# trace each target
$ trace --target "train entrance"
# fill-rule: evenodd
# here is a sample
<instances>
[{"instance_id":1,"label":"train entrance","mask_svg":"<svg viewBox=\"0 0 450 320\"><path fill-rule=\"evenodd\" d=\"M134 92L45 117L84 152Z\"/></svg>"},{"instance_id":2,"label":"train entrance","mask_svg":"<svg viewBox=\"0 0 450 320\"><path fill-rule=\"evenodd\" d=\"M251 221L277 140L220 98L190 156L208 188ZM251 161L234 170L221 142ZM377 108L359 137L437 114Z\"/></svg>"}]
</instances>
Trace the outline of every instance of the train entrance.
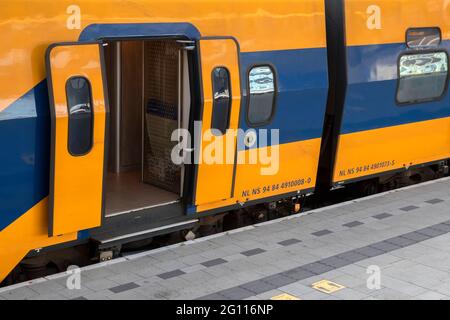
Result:
<instances>
[{"instance_id":1,"label":"train entrance","mask_svg":"<svg viewBox=\"0 0 450 320\"><path fill-rule=\"evenodd\" d=\"M91 233L91 237L106 247L143 239L168 230L180 230L198 222L191 214L221 205L233 197L234 162L194 162L214 141L221 142L229 132L238 130L241 100L237 42L227 38L209 38L194 42L183 40L158 38L149 40L116 40L91 43L62 43L51 46L47 53L48 78L52 117L51 168L49 206L49 236L59 235L96 228ZM178 135L178 129L185 129L195 141L186 147L180 148L180 141L185 135ZM237 138L232 135L226 146L230 151L227 158L236 159ZM179 163L173 158L192 160ZM197 54L201 55L201 68L197 68L200 59ZM200 124L197 137L194 129ZM213 136L207 134L215 129Z\"/></svg>"},{"instance_id":2,"label":"train entrance","mask_svg":"<svg viewBox=\"0 0 450 320\"><path fill-rule=\"evenodd\" d=\"M190 93L188 59L184 43L173 40L146 40L144 41L119 41L109 42L105 52L106 70L109 87L108 93L110 109L109 151L107 155L107 172L105 180L105 213L107 217L179 202L183 195L184 165L175 165L172 159L172 151L178 143L176 129L188 129L191 99Z\"/></svg>"},{"instance_id":3,"label":"train entrance","mask_svg":"<svg viewBox=\"0 0 450 320\"><path fill-rule=\"evenodd\" d=\"M108 225L106 218L112 218L134 212L153 213L152 208L165 207L175 208L170 214L160 211L149 223L159 222L172 215L183 215L181 201L184 195L185 167L172 162L172 151L179 142L178 129L189 129L191 102L188 55L190 41L158 40L107 41L102 43L62 43L51 46L47 52L48 79L51 103L52 127L52 150L49 207L49 236L58 235ZM136 226L130 225L126 233L132 233ZM147 227L142 221L139 227ZM110 229L118 230L116 225Z\"/></svg>"}]
</instances>

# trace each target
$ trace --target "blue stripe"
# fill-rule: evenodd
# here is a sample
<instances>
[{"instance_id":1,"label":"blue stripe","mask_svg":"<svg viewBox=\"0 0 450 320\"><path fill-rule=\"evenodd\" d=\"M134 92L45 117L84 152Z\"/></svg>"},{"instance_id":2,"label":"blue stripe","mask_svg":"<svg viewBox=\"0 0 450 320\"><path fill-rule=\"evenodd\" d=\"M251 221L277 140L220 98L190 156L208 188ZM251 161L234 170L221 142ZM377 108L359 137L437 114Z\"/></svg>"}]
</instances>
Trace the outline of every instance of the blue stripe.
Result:
<instances>
[{"instance_id":1,"label":"blue stripe","mask_svg":"<svg viewBox=\"0 0 450 320\"><path fill-rule=\"evenodd\" d=\"M88 230L82 230L77 233L77 240L82 240L89 239L90 237L90 231Z\"/></svg>"},{"instance_id":2,"label":"blue stripe","mask_svg":"<svg viewBox=\"0 0 450 320\"><path fill-rule=\"evenodd\" d=\"M278 96L276 100L275 112L272 122L260 129L280 129L280 144L302 141L321 137L327 100L328 86L327 52L325 48L316 48L312 49L305 49L263 52L241 53L241 73L242 101L240 127L245 130L251 129L247 122L248 100L247 84L249 71L252 66L269 63L276 69L277 75Z\"/></svg>"},{"instance_id":3,"label":"blue stripe","mask_svg":"<svg viewBox=\"0 0 450 320\"><path fill-rule=\"evenodd\" d=\"M347 51L348 55L348 77L349 83L344 111L341 133L345 134L394 126L442 118L450 116L450 98L448 94L440 101L404 106L397 106L396 101L398 78L398 60L401 54L407 50L406 44L386 44L367 46L349 47ZM450 49L450 40L442 43L442 48Z\"/></svg>"},{"instance_id":4,"label":"blue stripe","mask_svg":"<svg viewBox=\"0 0 450 320\"><path fill-rule=\"evenodd\" d=\"M201 36L199 30L193 25L189 23L142 23L138 24L93 24L86 27L79 36L79 41L95 41L99 39L106 38L134 37L138 38L149 37L187 37L193 40L198 40Z\"/></svg>"},{"instance_id":5,"label":"blue stripe","mask_svg":"<svg viewBox=\"0 0 450 320\"><path fill-rule=\"evenodd\" d=\"M46 81L43 81L14 103L0 114L0 149L2 153L0 160L0 231L10 224L48 195L49 185L49 164L50 122L49 105Z\"/></svg>"}]
</instances>

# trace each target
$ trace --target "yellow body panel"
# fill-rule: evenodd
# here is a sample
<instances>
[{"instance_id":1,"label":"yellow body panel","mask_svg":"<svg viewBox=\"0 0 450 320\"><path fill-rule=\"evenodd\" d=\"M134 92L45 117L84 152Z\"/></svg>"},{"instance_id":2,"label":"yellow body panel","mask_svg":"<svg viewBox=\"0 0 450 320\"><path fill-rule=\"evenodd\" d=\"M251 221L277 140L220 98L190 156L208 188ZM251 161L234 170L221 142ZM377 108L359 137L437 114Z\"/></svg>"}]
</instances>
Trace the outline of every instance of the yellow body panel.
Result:
<instances>
[{"instance_id":1,"label":"yellow body panel","mask_svg":"<svg viewBox=\"0 0 450 320\"><path fill-rule=\"evenodd\" d=\"M273 148L279 148L279 171L274 175L261 175L261 169L268 167L259 161L257 165L247 164L237 166L235 193L238 202L245 202L295 192L301 190L311 189L315 187L319 156L321 143L321 138L285 144L274 147L269 147L269 151L263 150L260 152L274 152ZM249 151L241 151L239 157L248 156Z\"/></svg>"},{"instance_id":2,"label":"yellow body panel","mask_svg":"<svg viewBox=\"0 0 450 320\"><path fill-rule=\"evenodd\" d=\"M91 24L102 23L160 23L185 22L193 24L200 32L202 36L232 36L237 39L243 52L325 47L325 37L324 0L304 0L300 1L282 0L227 0L190 1L180 0L80 0L75 2L71 0L45 0L39 1L13 0L7 1L3 0L1 4L0 17L0 34L4 45L0 47L0 85L2 92L0 99L0 111L15 101L45 78L43 59L46 48L53 43L65 41L77 41L82 30Z\"/></svg>"},{"instance_id":3,"label":"yellow body panel","mask_svg":"<svg viewBox=\"0 0 450 320\"><path fill-rule=\"evenodd\" d=\"M377 44L400 43L405 42L406 30L410 28L429 27L440 27L443 39L450 39L450 1L446 0L345 0L346 29L346 40L348 46L368 45Z\"/></svg>"},{"instance_id":4,"label":"yellow body panel","mask_svg":"<svg viewBox=\"0 0 450 320\"><path fill-rule=\"evenodd\" d=\"M349 134L341 135L340 138L334 174L334 183L342 182L384 172L445 159L450 157L450 117L441 119L403 125Z\"/></svg>"},{"instance_id":5,"label":"yellow body panel","mask_svg":"<svg viewBox=\"0 0 450 320\"><path fill-rule=\"evenodd\" d=\"M48 199L46 198L40 202L23 215L16 221L0 232L0 282L4 279L15 266L27 255L30 250L38 250L42 248L61 243L76 240L77 238L77 233L70 233L62 236L48 237L47 213L48 211Z\"/></svg>"},{"instance_id":6,"label":"yellow body panel","mask_svg":"<svg viewBox=\"0 0 450 320\"><path fill-rule=\"evenodd\" d=\"M236 149L237 139L235 132L239 126L239 116L241 100L238 48L236 42L231 39L212 39L210 40L202 40L200 43L202 70L204 104L203 108L202 137L206 137L211 128L213 103L212 74L214 69L218 67L225 67L229 70L231 87L232 101L229 125L229 129L234 131L230 131L224 136L216 137L210 134L211 140L207 142L202 140L200 149L203 155L208 155L207 149L216 139L221 139L223 150L223 164L213 164L205 163L199 164L198 169L196 196L196 205L199 205L229 199L231 194L233 179L234 162Z\"/></svg>"},{"instance_id":7,"label":"yellow body panel","mask_svg":"<svg viewBox=\"0 0 450 320\"><path fill-rule=\"evenodd\" d=\"M99 44L88 45L64 45L53 47L49 54L49 58L53 98L55 123L51 133L54 138L53 188L50 193L53 198L53 230L50 230L52 235L59 235L100 226L101 222L103 191L103 171L105 148L106 110ZM93 147L88 154L81 156L72 156L68 149L68 110L65 85L67 80L75 76L82 76L90 80L94 114L93 141Z\"/></svg>"},{"instance_id":8,"label":"yellow body panel","mask_svg":"<svg viewBox=\"0 0 450 320\"><path fill-rule=\"evenodd\" d=\"M314 139L310 140L285 144L274 147L279 149L279 171L274 175L262 175L260 170L268 166L259 162L255 164L237 164L234 198L223 202L219 202L202 205L196 209L200 212L210 210L224 206L247 202L295 192L314 188L316 183L316 179L321 142L321 139ZM250 151L240 151L238 157L247 157ZM260 151L269 154L273 151L271 146ZM221 182L215 180L211 182L212 186Z\"/></svg>"}]
</instances>

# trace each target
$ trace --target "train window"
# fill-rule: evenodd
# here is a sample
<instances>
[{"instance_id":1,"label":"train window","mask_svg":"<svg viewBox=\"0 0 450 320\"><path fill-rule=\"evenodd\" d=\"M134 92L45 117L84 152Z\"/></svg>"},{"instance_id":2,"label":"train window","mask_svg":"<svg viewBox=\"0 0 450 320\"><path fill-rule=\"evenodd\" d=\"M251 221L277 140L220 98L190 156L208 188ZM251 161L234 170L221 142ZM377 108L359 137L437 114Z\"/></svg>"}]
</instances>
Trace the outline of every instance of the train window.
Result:
<instances>
[{"instance_id":1,"label":"train window","mask_svg":"<svg viewBox=\"0 0 450 320\"><path fill-rule=\"evenodd\" d=\"M225 67L219 67L214 69L212 77L213 95L213 104L212 123L211 127L214 134L219 133L222 135L226 133L226 131L229 127L230 114L232 98L231 100L231 93L230 76L229 72Z\"/></svg>"},{"instance_id":2,"label":"train window","mask_svg":"<svg viewBox=\"0 0 450 320\"><path fill-rule=\"evenodd\" d=\"M400 57L399 64L399 80L397 96L398 103L403 104L411 104L423 102L427 102L439 99L445 94L447 88L448 68L448 56L446 52L421 52L419 53L409 53Z\"/></svg>"},{"instance_id":3,"label":"train window","mask_svg":"<svg viewBox=\"0 0 450 320\"><path fill-rule=\"evenodd\" d=\"M408 48L418 49L435 48L439 46L441 42L442 37L440 28L435 27L433 28L413 28L408 30L406 38Z\"/></svg>"},{"instance_id":4,"label":"train window","mask_svg":"<svg viewBox=\"0 0 450 320\"><path fill-rule=\"evenodd\" d=\"M274 71L270 66L258 66L251 69L249 73L249 98L247 119L250 125L255 126L263 125L269 122L273 115L275 105L276 85Z\"/></svg>"},{"instance_id":5,"label":"train window","mask_svg":"<svg viewBox=\"0 0 450 320\"><path fill-rule=\"evenodd\" d=\"M91 150L93 142L93 120L92 99L90 82L85 77L71 77L66 83L66 91L69 116L68 139L68 148L71 155L76 156L81 156L86 154Z\"/></svg>"}]
</instances>

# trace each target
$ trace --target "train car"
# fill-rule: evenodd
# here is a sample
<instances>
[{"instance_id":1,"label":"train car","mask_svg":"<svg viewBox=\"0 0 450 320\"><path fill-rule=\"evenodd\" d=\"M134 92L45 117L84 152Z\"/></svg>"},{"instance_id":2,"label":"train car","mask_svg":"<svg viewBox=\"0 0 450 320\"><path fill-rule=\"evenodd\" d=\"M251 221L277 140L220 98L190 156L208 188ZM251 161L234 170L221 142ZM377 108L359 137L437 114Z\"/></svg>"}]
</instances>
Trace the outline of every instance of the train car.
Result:
<instances>
[{"instance_id":1,"label":"train car","mask_svg":"<svg viewBox=\"0 0 450 320\"><path fill-rule=\"evenodd\" d=\"M35 276L48 267L62 271L79 256L107 260L124 245L180 230L190 230L203 224L216 223L224 213L285 199L295 204L298 198L315 190L329 85L326 40L325 4L323 0L267 0L225 1L141 0L123 1L115 0L45 1L3 0L0 15L0 86L0 151L0 282L7 277L11 282L19 271ZM228 161L220 161L222 150Z\"/></svg>"},{"instance_id":2,"label":"train car","mask_svg":"<svg viewBox=\"0 0 450 320\"><path fill-rule=\"evenodd\" d=\"M397 177L407 176L418 183L422 176L448 172L448 159L450 155L450 97L447 92L448 82L448 51L450 44L450 14L447 1L408 1L404 0L384 1L347 0L327 2L330 17L329 21L335 26L330 31L329 45L333 43L335 60L332 67L334 83L327 115L327 143L321 165L325 174L325 185L337 187L359 181L373 181L367 187L375 192L379 185L393 183Z\"/></svg>"}]
</instances>

